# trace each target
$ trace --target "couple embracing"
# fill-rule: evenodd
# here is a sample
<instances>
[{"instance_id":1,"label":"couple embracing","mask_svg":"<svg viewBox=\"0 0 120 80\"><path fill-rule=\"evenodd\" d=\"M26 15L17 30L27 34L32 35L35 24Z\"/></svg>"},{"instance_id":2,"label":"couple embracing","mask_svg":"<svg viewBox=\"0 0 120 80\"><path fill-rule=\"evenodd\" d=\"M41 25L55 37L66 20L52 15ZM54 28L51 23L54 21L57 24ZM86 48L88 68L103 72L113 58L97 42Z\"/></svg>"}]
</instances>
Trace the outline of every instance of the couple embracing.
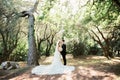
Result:
<instances>
[{"instance_id":1,"label":"couple embracing","mask_svg":"<svg viewBox=\"0 0 120 80\"><path fill-rule=\"evenodd\" d=\"M65 66L66 64L66 47L65 40L61 40L60 42L59 40L59 45L58 49L62 56L64 63Z\"/></svg>"},{"instance_id":2,"label":"couple embracing","mask_svg":"<svg viewBox=\"0 0 120 80\"><path fill-rule=\"evenodd\" d=\"M36 66L36 67L32 69L31 73L33 74L40 75L46 75L61 74L68 73L74 70L76 68L73 66L66 66L66 46L64 42L64 40L61 40L57 41L57 42L54 54L53 59L53 60L50 65L42 65ZM61 55L62 55L64 63L64 66L61 60Z\"/></svg>"}]
</instances>

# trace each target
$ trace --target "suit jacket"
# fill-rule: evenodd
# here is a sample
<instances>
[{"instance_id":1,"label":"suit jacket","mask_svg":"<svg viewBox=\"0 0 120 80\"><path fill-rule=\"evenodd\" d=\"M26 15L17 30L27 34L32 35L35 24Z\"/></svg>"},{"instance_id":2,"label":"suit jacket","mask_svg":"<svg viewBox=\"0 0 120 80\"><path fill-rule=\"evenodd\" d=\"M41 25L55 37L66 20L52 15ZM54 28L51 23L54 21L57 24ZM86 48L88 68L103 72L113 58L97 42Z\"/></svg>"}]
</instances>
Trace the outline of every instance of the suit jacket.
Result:
<instances>
[{"instance_id":1,"label":"suit jacket","mask_svg":"<svg viewBox=\"0 0 120 80\"><path fill-rule=\"evenodd\" d=\"M61 53L63 55L67 54L66 53L66 44L63 44L62 47L63 51L62 49Z\"/></svg>"}]
</instances>

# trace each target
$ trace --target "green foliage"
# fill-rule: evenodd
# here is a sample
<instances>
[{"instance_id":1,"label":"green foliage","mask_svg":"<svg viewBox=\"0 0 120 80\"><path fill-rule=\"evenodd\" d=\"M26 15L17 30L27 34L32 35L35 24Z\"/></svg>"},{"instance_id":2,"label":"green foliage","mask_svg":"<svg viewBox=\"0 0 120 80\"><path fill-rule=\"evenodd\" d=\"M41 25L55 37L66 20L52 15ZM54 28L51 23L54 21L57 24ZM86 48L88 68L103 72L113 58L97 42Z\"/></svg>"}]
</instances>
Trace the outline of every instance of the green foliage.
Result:
<instances>
[{"instance_id":1,"label":"green foliage","mask_svg":"<svg viewBox=\"0 0 120 80\"><path fill-rule=\"evenodd\" d=\"M114 35L114 38L111 42L111 46L114 52L119 51L120 49L120 26L115 26L114 29L113 33L111 34Z\"/></svg>"},{"instance_id":2,"label":"green foliage","mask_svg":"<svg viewBox=\"0 0 120 80\"><path fill-rule=\"evenodd\" d=\"M73 40L68 43L67 44L67 53L72 53L72 55L76 58L81 56L82 55L86 55L87 54L86 50L87 52L87 48L86 45L82 42L78 42L75 40Z\"/></svg>"},{"instance_id":3,"label":"green foliage","mask_svg":"<svg viewBox=\"0 0 120 80\"><path fill-rule=\"evenodd\" d=\"M117 19L119 16L119 8L116 3L115 5L114 2L115 1L109 0L98 0L91 2L89 0L88 5L87 3L85 7L86 11L84 13L84 18L82 19L82 23L86 25L87 23L92 22L95 24L104 26L109 25L115 25L117 23L118 19Z\"/></svg>"},{"instance_id":4,"label":"green foliage","mask_svg":"<svg viewBox=\"0 0 120 80\"><path fill-rule=\"evenodd\" d=\"M15 4L14 6L13 0L8 0L10 1L6 0L0 0L0 13L1 11L0 16L0 53L3 55L1 55L2 57L0 62L2 61L9 60L9 58L8 60L9 56L12 52L17 46L17 43L19 39L20 25L19 25L21 21L17 18L19 18L17 14L18 14L16 9L15 8Z\"/></svg>"},{"instance_id":5,"label":"green foliage","mask_svg":"<svg viewBox=\"0 0 120 80\"><path fill-rule=\"evenodd\" d=\"M82 55L85 55L85 50L86 48L84 44L82 43L75 43L74 45L73 52L72 52L74 57L76 57L74 58L78 57Z\"/></svg>"},{"instance_id":6,"label":"green foliage","mask_svg":"<svg viewBox=\"0 0 120 80\"><path fill-rule=\"evenodd\" d=\"M46 44L47 45L46 41L43 41L41 45L40 50L41 56L45 55L46 53L46 46L47 48Z\"/></svg>"},{"instance_id":7,"label":"green foliage","mask_svg":"<svg viewBox=\"0 0 120 80\"><path fill-rule=\"evenodd\" d=\"M27 58L27 53L26 44L22 43L19 43L17 47L10 56L10 60L17 61L25 61Z\"/></svg>"},{"instance_id":8,"label":"green foliage","mask_svg":"<svg viewBox=\"0 0 120 80\"><path fill-rule=\"evenodd\" d=\"M42 9L41 14L42 15L39 15L38 19L41 20L45 20L49 15L49 13L52 8L53 7L56 0L46 0L45 2L44 0L44 5L41 6L41 11Z\"/></svg>"},{"instance_id":9,"label":"green foliage","mask_svg":"<svg viewBox=\"0 0 120 80\"><path fill-rule=\"evenodd\" d=\"M108 27L110 27L106 25L119 25L120 21L120 18L118 8L112 1L113 0L93 0L93 2L90 0L85 0L87 3L83 6L81 6L81 1L83 0L73 0L73 2L70 1L72 0L67 0L63 1L59 0L43 0L45 1L41 2L40 3L41 6L38 7L38 11L36 12L40 13L39 15L35 16L36 21L35 23L36 29L35 29L37 34L34 35L40 39L41 39L48 36L52 32L59 32L60 30L64 30L62 37L68 42L67 45L67 49L68 53L72 53L76 58L76 56L88 54L88 50L90 55L91 54L93 53L91 51L98 49L98 47L94 46L95 42L91 40L91 38L88 33L91 29L95 29L91 26L95 25L99 26L99 25L103 27L107 27L106 31L108 31ZM20 43L16 50L15 49L12 55L13 56L17 57L20 61L21 60L20 56L22 56L22 60L25 60L26 56L23 55L26 55L26 49L24 49L24 45L21 44L20 46ZM1 13L0 14L6 13L5 15L11 14L14 9L14 7L12 4L9 8L6 4L9 4L9 1L11 2L12 0L7 1L8 0L3 0L1 1L5 4L1 4L0 9ZM18 0L13 0L15 2L16 7L18 7L17 10L15 8L15 11L20 11L20 9L29 7L30 5L30 1L29 3L24 3L24 1L19 0L20 3L18 3ZM45 52L47 44L46 41L42 41L40 49L41 55L45 55ZM0 24L6 23L5 22L1 20L6 20L5 16L2 16L2 19L0 20ZM55 44L56 40L60 39L58 38L59 34L57 34L56 36L55 34L55 39L53 44ZM13 26L15 24L10 22L9 23L8 22L9 26ZM48 28L46 31L47 33L44 32L45 26L48 26ZM54 46L52 46L51 53L55 52L54 51ZM23 24L22 24L24 30L27 25ZM23 32L27 34L27 29ZM5 28L3 24L3 28L1 25L2 30L3 29ZM17 21L15 18L12 22ZM2 9L3 5L5 7ZM31 1L31 5L33 4ZM1 49L0 47L0 51L2 51ZM96 54L98 53L94 53L92 54ZM14 32L15 34L15 31L11 31ZM76 4L71 4L74 3ZM29 5L29 6L25 6L28 5ZM11 18L10 19L11 21ZM14 41L14 38L13 39Z\"/></svg>"},{"instance_id":10,"label":"green foliage","mask_svg":"<svg viewBox=\"0 0 120 80\"><path fill-rule=\"evenodd\" d=\"M73 45L74 45L74 41L71 41L66 44L67 48L67 53L72 53L74 48Z\"/></svg>"},{"instance_id":11,"label":"green foliage","mask_svg":"<svg viewBox=\"0 0 120 80\"><path fill-rule=\"evenodd\" d=\"M102 55L101 48L99 48L97 44L93 44L95 45L89 47L88 55Z\"/></svg>"}]
</instances>

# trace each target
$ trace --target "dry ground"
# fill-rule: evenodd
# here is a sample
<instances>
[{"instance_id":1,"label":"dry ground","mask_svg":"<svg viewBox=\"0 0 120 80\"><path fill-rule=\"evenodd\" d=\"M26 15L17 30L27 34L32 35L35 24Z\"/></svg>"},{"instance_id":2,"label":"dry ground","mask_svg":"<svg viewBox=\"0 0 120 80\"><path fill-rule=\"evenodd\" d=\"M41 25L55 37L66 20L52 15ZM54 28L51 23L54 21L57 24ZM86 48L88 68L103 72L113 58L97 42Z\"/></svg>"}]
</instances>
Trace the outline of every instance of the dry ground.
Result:
<instances>
[{"instance_id":1,"label":"dry ground","mask_svg":"<svg viewBox=\"0 0 120 80\"><path fill-rule=\"evenodd\" d=\"M33 67L34 66L28 67L26 67L26 63L24 62L19 62L21 67L20 69L12 70L8 71L2 70L0 70L0 80L120 80L120 58L117 57L111 60L107 60L105 57L101 56L82 56L78 59L73 59L71 55L67 55L67 65L71 65L75 66L75 70L73 72L66 74L59 75L61 74L53 75L33 75L31 74L31 70ZM53 56L51 56L47 58L43 57L42 56L42 60L40 60L40 64L44 64L46 65L50 64Z\"/></svg>"}]
</instances>

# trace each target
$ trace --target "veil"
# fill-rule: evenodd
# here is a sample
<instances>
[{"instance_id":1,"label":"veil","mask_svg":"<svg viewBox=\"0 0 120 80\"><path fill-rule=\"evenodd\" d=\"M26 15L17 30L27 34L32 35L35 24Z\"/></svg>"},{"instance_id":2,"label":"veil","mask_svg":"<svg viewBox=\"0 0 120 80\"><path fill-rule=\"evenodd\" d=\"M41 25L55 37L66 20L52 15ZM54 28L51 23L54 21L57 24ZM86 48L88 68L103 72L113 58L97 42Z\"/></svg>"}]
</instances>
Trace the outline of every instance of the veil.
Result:
<instances>
[{"instance_id":1,"label":"veil","mask_svg":"<svg viewBox=\"0 0 120 80\"><path fill-rule=\"evenodd\" d=\"M56 44L55 51L56 52L58 52L58 44L60 41L59 39Z\"/></svg>"},{"instance_id":2,"label":"veil","mask_svg":"<svg viewBox=\"0 0 120 80\"><path fill-rule=\"evenodd\" d=\"M56 44L55 50L53 58L52 65L59 65L57 64L62 65L61 59L61 55L59 51L58 50L58 44L60 41L59 39Z\"/></svg>"}]
</instances>

